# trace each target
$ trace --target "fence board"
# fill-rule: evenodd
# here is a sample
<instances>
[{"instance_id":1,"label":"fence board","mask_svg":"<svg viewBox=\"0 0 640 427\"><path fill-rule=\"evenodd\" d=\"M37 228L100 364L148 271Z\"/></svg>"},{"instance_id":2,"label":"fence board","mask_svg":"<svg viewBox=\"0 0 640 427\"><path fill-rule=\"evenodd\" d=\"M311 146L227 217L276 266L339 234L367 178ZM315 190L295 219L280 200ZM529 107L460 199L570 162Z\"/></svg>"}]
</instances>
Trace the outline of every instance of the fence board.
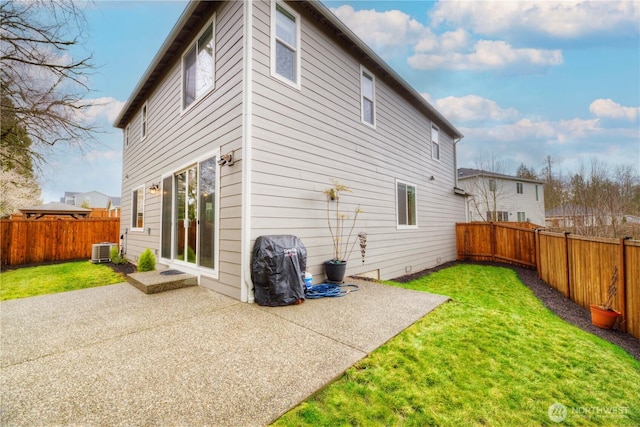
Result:
<instances>
[{"instance_id":1,"label":"fence board","mask_svg":"<svg viewBox=\"0 0 640 427\"><path fill-rule=\"evenodd\" d=\"M36 220L0 220L0 236L2 240L0 244L0 254L2 265L16 265L38 263L76 259L90 259L92 244L103 242L119 242L120 222L119 218L92 218L75 220L44 219Z\"/></svg>"},{"instance_id":2,"label":"fence board","mask_svg":"<svg viewBox=\"0 0 640 427\"><path fill-rule=\"evenodd\" d=\"M539 274L541 279L559 291L566 297L570 297L568 278L568 267L566 257L566 242L565 235L556 233L540 232L538 236L540 259L540 263L538 267Z\"/></svg>"},{"instance_id":3,"label":"fence board","mask_svg":"<svg viewBox=\"0 0 640 427\"><path fill-rule=\"evenodd\" d=\"M618 294L613 303L613 308L621 312L625 318L620 326L634 336L640 338L640 241L624 240L578 236L548 232L540 230L523 229L502 223L477 223L456 224L458 260L497 260L537 268L540 278L575 302L588 309L590 304L601 304L605 301L613 272L616 267L619 273Z\"/></svg>"},{"instance_id":4,"label":"fence board","mask_svg":"<svg viewBox=\"0 0 640 427\"><path fill-rule=\"evenodd\" d=\"M624 240L625 270L625 277L626 281L625 285L626 307L626 325L628 333L636 337L640 337L640 241L636 241Z\"/></svg>"}]
</instances>

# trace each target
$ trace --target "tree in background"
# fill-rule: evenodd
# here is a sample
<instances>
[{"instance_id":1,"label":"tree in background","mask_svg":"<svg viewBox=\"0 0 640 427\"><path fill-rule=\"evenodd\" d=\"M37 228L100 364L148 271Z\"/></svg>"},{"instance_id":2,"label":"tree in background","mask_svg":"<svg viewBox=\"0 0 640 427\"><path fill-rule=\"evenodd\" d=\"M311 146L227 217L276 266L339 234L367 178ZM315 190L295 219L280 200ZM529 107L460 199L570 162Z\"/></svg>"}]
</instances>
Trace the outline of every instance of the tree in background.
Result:
<instances>
[{"instance_id":1,"label":"tree in background","mask_svg":"<svg viewBox=\"0 0 640 427\"><path fill-rule=\"evenodd\" d=\"M69 143L80 147L93 138L94 128L83 120L84 111L94 104L83 99L88 93L88 77L94 68L91 54L78 59L73 58L71 50L80 44L80 36L84 31L84 16L74 2L66 0L34 0L30 1L4 1L0 3L0 21L2 25L0 32L0 88L3 100L0 115L4 123L5 117L11 117L17 127L26 134L30 143L24 144L25 138L2 140L2 161L39 163L46 161L42 152L58 143Z\"/></svg>"},{"instance_id":2,"label":"tree in background","mask_svg":"<svg viewBox=\"0 0 640 427\"><path fill-rule=\"evenodd\" d=\"M0 99L3 114L0 124L0 218L7 217L21 208L42 204L40 198L41 194L39 186L35 177L31 157L25 154L29 152L32 143L24 127L19 125L12 108L12 104L10 99L1 94Z\"/></svg>"},{"instance_id":3,"label":"tree in background","mask_svg":"<svg viewBox=\"0 0 640 427\"><path fill-rule=\"evenodd\" d=\"M560 204L564 221L559 228L580 235L604 237L624 237L629 236L640 239L640 180L637 169L628 165L611 167L605 163L596 159L592 159L588 167L583 164L574 172L560 190L564 203Z\"/></svg>"},{"instance_id":4,"label":"tree in background","mask_svg":"<svg viewBox=\"0 0 640 427\"><path fill-rule=\"evenodd\" d=\"M521 163L516 172L516 177L522 178L525 179L535 180L539 179L533 167L529 168L522 163Z\"/></svg>"}]
</instances>

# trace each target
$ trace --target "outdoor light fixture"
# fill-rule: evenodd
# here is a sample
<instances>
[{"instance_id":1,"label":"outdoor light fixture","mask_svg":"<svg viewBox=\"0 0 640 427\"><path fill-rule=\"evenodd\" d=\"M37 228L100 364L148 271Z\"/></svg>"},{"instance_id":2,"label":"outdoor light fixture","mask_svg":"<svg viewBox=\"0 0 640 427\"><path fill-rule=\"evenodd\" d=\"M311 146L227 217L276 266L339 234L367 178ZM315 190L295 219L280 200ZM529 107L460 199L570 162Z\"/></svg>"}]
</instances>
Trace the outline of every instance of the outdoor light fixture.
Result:
<instances>
[{"instance_id":1,"label":"outdoor light fixture","mask_svg":"<svg viewBox=\"0 0 640 427\"><path fill-rule=\"evenodd\" d=\"M155 183L150 186L149 191L151 195L155 195L158 192L159 188L159 183Z\"/></svg>"}]
</instances>

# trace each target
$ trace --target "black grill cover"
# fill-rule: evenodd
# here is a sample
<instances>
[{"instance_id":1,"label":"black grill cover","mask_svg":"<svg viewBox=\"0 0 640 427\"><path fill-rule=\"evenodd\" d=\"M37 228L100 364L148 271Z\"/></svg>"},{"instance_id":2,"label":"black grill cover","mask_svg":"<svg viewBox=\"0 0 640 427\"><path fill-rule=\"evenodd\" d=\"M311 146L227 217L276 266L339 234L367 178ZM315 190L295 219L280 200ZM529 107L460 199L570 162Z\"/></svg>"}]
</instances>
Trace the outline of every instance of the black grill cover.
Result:
<instances>
[{"instance_id":1,"label":"black grill cover","mask_svg":"<svg viewBox=\"0 0 640 427\"><path fill-rule=\"evenodd\" d=\"M260 305L267 306L281 306L299 303L305 298L304 289L304 273L306 269L307 251L300 239L292 235L274 235L270 236L261 236L256 239L253 252L251 273L254 286L255 301Z\"/></svg>"}]
</instances>

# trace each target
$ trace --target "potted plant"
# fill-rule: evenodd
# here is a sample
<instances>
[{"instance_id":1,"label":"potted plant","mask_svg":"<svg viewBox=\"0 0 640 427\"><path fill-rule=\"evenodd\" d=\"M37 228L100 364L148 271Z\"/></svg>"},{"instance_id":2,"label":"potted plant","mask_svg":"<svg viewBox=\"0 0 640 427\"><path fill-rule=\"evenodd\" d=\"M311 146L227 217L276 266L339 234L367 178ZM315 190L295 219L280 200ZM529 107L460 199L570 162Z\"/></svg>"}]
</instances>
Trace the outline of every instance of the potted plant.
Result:
<instances>
[{"instance_id":1,"label":"potted plant","mask_svg":"<svg viewBox=\"0 0 640 427\"><path fill-rule=\"evenodd\" d=\"M348 192L352 192L348 187L336 181L332 180L333 186L328 188L323 191L327 200L327 218L329 230L332 238L334 255L332 259L324 262L325 272L328 282L338 283L342 283L346 272L347 261L355 245L357 239L352 237L357 218L361 211L360 206L356 207L352 217L340 210L340 198L342 193Z\"/></svg>"},{"instance_id":2,"label":"potted plant","mask_svg":"<svg viewBox=\"0 0 640 427\"><path fill-rule=\"evenodd\" d=\"M617 280L618 276L617 271L617 267L614 267L611 283L608 289L607 298L604 304L600 305L590 305L591 319L593 325L604 329L611 329L620 315L622 314L612 308L614 296L617 294Z\"/></svg>"}]
</instances>

